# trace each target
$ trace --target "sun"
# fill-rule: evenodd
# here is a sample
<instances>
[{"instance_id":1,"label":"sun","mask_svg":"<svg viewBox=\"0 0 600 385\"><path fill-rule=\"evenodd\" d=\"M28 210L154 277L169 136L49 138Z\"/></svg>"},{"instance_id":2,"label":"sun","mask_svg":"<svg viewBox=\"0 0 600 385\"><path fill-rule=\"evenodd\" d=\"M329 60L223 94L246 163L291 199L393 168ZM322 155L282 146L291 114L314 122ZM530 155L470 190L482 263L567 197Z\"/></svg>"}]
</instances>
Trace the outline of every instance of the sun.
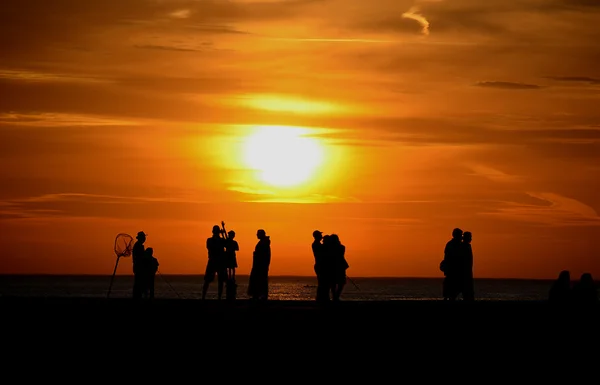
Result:
<instances>
[{"instance_id":1,"label":"sun","mask_svg":"<svg viewBox=\"0 0 600 385\"><path fill-rule=\"evenodd\" d=\"M318 140L308 136L309 130L301 127L281 126L262 126L245 141L244 161L251 168L259 172L262 181L273 186L284 187L296 186L306 182L311 178L323 159L323 150Z\"/></svg>"}]
</instances>

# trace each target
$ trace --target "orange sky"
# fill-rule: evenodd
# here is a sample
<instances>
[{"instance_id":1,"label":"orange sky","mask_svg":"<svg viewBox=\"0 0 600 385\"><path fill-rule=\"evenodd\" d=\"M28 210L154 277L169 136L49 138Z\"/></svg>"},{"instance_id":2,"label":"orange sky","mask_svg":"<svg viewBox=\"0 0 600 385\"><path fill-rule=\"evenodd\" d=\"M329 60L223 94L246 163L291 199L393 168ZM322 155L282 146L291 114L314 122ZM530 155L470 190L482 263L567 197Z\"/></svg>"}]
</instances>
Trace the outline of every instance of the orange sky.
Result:
<instances>
[{"instance_id":1,"label":"orange sky","mask_svg":"<svg viewBox=\"0 0 600 385\"><path fill-rule=\"evenodd\" d=\"M455 226L473 232L476 277L554 278L565 268L575 277L586 271L600 278L600 28L600 3L588 0L370 0L195 1L191 0L3 0L0 9L0 273L111 274L115 260L112 244L117 233L145 231L164 274L202 274L206 263L205 239L221 220L236 231L240 246L238 275L249 273L257 228L264 228L272 241L271 275L312 275L311 233L315 229L338 234L347 248L350 276L442 277L438 268L444 246ZM319 151L320 158L303 147L302 138L287 146L278 134L296 132ZM300 177L311 163L317 168L306 181L294 186L277 186L277 182ZM268 157L266 171L254 165L263 154ZM132 273L128 259L119 269L120 274ZM261 179L261 170L274 175L269 182Z\"/></svg>"}]
</instances>

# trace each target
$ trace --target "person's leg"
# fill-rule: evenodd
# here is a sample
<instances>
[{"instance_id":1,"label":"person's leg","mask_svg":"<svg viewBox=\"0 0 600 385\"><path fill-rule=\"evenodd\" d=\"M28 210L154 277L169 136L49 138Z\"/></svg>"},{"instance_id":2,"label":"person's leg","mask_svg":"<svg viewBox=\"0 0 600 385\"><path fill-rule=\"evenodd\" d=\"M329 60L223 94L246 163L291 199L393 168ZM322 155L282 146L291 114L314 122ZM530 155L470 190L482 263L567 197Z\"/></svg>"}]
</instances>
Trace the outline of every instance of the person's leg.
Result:
<instances>
[{"instance_id":1,"label":"person's leg","mask_svg":"<svg viewBox=\"0 0 600 385\"><path fill-rule=\"evenodd\" d=\"M156 277L152 276L149 283L149 297L150 299L154 299L154 288L155 278Z\"/></svg>"}]
</instances>

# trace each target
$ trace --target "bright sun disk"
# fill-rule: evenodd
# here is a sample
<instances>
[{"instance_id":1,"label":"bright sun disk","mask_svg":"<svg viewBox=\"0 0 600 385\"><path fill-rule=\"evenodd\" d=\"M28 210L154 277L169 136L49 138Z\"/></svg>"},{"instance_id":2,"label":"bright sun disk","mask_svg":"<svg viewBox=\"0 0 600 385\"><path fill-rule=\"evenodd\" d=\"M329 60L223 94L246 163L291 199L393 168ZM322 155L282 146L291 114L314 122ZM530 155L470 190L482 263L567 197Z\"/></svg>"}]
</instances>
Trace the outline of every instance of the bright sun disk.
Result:
<instances>
[{"instance_id":1,"label":"bright sun disk","mask_svg":"<svg viewBox=\"0 0 600 385\"><path fill-rule=\"evenodd\" d=\"M249 137L245 144L245 163L250 167L260 172L262 181L275 186L286 187L294 186L305 182L310 179L314 172L321 163L323 158L322 148L317 139L306 136L308 130L299 127L277 126L262 127L254 134Z\"/></svg>"}]
</instances>

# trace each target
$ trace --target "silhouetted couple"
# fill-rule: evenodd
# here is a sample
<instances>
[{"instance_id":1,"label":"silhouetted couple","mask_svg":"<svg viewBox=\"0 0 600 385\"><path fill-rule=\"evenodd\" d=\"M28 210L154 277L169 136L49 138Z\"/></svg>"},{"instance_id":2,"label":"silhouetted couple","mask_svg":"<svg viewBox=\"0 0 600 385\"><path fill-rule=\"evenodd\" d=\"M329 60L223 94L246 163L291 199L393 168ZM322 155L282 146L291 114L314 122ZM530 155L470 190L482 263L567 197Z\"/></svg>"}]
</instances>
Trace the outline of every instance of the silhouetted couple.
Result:
<instances>
[{"instance_id":1,"label":"silhouetted couple","mask_svg":"<svg viewBox=\"0 0 600 385\"><path fill-rule=\"evenodd\" d=\"M473 262L473 254L471 245L472 237L471 232L464 232L459 228L455 228L452 233L452 239L447 242L444 252L444 257L440 264L440 269L445 275L443 286L443 300L454 301L462 294L463 301L474 301Z\"/></svg>"},{"instance_id":2,"label":"silhouetted couple","mask_svg":"<svg viewBox=\"0 0 600 385\"><path fill-rule=\"evenodd\" d=\"M347 280L346 271L349 267L345 255L346 248L341 242L337 234L325 235L319 230L314 230L313 237L312 250L315 262L313 267L317 277L317 287L316 300L320 303L332 301L339 301Z\"/></svg>"},{"instance_id":3,"label":"silhouetted couple","mask_svg":"<svg viewBox=\"0 0 600 385\"><path fill-rule=\"evenodd\" d=\"M583 273L580 277L579 281L572 285L570 273L568 270L564 270L559 273L558 277L553 283L550 289L548 299L550 303L559 304L595 305L599 303L597 289L592 276L590 273Z\"/></svg>"},{"instance_id":4,"label":"silhouetted couple","mask_svg":"<svg viewBox=\"0 0 600 385\"><path fill-rule=\"evenodd\" d=\"M222 299L224 285L227 284L227 294L228 299L235 299L235 292L237 285L235 281L235 269L238 267L236 253L239 249L238 243L234 240L235 236L235 231L226 232L223 223L223 230L218 225L214 225L212 229L212 236L207 238L206 245L208 253L208 259L205 271L202 293L202 300L204 300L211 282L213 282L216 275L218 282L218 300Z\"/></svg>"},{"instance_id":5,"label":"silhouetted couple","mask_svg":"<svg viewBox=\"0 0 600 385\"><path fill-rule=\"evenodd\" d=\"M139 299L144 298L154 299L154 288L155 276L158 270L159 265L158 261L153 254L153 247L145 248L144 244L146 240L146 235L143 231L139 231L136 237L137 240L133 247L132 252L133 271L134 275L133 296L134 299Z\"/></svg>"}]
</instances>

